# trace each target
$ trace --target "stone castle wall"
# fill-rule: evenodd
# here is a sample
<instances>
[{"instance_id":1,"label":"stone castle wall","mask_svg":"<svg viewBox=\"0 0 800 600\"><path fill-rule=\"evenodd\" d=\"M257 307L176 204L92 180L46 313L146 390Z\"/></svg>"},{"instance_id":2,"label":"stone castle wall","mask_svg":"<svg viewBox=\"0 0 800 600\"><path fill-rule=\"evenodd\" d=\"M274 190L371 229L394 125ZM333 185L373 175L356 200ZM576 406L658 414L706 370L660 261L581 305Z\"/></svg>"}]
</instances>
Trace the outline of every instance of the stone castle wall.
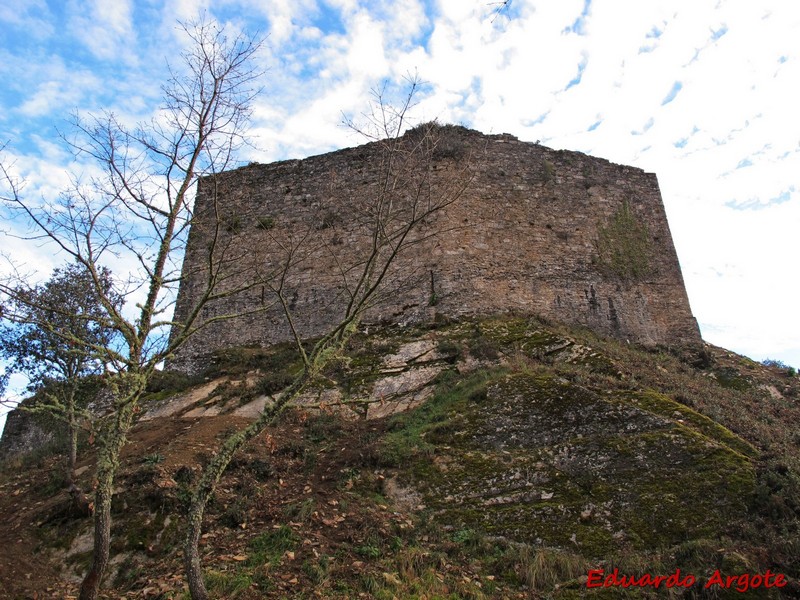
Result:
<instances>
[{"instance_id":1,"label":"stone castle wall","mask_svg":"<svg viewBox=\"0 0 800 600\"><path fill-rule=\"evenodd\" d=\"M463 189L457 200L425 223L417 233L417 243L400 256L388 279L384 300L367 314L367 321L406 323L430 320L439 314L451 317L516 312L589 327L602 334L646 344L698 343L701 337L688 301L655 175L572 151L556 151L503 134L488 136L459 127L435 127L435 145L417 165L418 173L401 174L398 199L423 192L434 200ZM385 189L387 156L383 144L374 143L309 158L245 167L200 181L196 205L196 221L190 234L175 320L185 320L206 280L209 248L222 258L225 290L251 282L251 289L209 303L200 314L202 318L254 312L207 326L183 348L170 366L190 371L214 349L244 345L266 345L288 339L290 331L270 289L270 273L280 271L288 247L298 247L283 290L302 336L320 336L340 313L357 264L368 249L370 205Z\"/></svg>"}]
</instances>

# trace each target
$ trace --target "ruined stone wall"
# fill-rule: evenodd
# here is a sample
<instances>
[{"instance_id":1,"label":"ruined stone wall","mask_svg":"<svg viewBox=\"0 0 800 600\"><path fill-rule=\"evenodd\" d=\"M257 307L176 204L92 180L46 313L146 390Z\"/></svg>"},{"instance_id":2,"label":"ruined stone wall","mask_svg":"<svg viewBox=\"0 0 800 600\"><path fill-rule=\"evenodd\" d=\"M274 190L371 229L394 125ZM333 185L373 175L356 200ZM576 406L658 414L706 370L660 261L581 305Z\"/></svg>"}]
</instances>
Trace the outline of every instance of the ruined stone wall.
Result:
<instances>
[{"instance_id":1,"label":"ruined stone wall","mask_svg":"<svg viewBox=\"0 0 800 600\"><path fill-rule=\"evenodd\" d=\"M406 196L423 188L435 199L464 187L460 197L418 231L419 242L398 260L386 286L387 298L367 314L367 320L406 323L434 319L437 313L450 317L516 312L589 327L602 334L645 344L697 343L701 336L691 312L655 175L575 152L556 151L503 134L488 136L456 126L438 127L437 147L420 162L418 178L408 173ZM300 332L305 336L319 335L340 315L348 281L369 246L369 207L385 186L386 156L383 145L375 143L305 159L249 166L200 182L196 207L197 221L191 232L184 267L184 278L175 315L178 321L185 319L204 284L209 247L224 258L227 290L247 281L255 282L251 290L209 303L201 314L203 318L235 314L268 306L273 299L268 285L255 284L280 269L286 248L302 240L284 289ZM218 348L241 345L270 344L289 338L289 328L276 306L211 325L193 338L172 363L173 367L192 371L201 357Z\"/></svg>"},{"instance_id":2,"label":"ruined stone wall","mask_svg":"<svg viewBox=\"0 0 800 600\"><path fill-rule=\"evenodd\" d=\"M9 412L0 440L0 464L16 456L23 455L38 449L45 448L54 442L56 436L53 430L47 428L38 422L34 414L18 408Z\"/></svg>"}]
</instances>

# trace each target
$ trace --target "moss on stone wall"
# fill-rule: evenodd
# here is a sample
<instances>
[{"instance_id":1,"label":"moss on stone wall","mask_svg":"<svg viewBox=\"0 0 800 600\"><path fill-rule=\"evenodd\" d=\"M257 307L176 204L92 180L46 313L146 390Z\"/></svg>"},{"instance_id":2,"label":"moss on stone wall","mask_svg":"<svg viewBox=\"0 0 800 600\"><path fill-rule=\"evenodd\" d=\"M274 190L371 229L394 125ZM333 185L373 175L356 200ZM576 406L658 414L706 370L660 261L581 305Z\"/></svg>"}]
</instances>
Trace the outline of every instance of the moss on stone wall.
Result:
<instances>
[{"instance_id":1,"label":"moss on stone wall","mask_svg":"<svg viewBox=\"0 0 800 600\"><path fill-rule=\"evenodd\" d=\"M638 280L652 273L651 262L652 247L650 235L647 225L636 218L632 211L628 201L624 201L620 207L608 223L598 229L597 250L596 262L599 269L607 274L615 275L625 280Z\"/></svg>"}]
</instances>

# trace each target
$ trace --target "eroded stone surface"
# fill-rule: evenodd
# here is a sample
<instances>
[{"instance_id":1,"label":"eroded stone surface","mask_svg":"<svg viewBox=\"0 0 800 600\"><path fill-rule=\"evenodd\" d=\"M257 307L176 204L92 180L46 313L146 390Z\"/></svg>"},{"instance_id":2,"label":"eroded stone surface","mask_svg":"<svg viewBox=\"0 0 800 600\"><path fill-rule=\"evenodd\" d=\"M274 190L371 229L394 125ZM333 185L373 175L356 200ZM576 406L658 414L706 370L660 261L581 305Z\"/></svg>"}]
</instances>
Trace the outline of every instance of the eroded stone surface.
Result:
<instances>
[{"instance_id":1,"label":"eroded stone surface","mask_svg":"<svg viewBox=\"0 0 800 600\"><path fill-rule=\"evenodd\" d=\"M449 414L449 418L426 429L425 441L438 449L434 461L421 461L415 470L425 505L436 510L443 521L530 543L576 547L587 556L600 556L622 542L638 547L669 546L688 536L711 535L731 519L743 517L754 482L754 467L743 451L753 450L744 442L706 417L653 392L599 394L551 375L516 375L502 377Z\"/></svg>"},{"instance_id":2,"label":"eroded stone surface","mask_svg":"<svg viewBox=\"0 0 800 600\"><path fill-rule=\"evenodd\" d=\"M219 379L192 389L186 392L149 405L140 420L144 421L171 416L176 414L194 405L199 402L204 401L210 397L223 380Z\"/></svg>"},{"instance_id":3,"label":"eroded stone surface","mask_svg":"<svg viewBox=\"0 0 800 600\"><path fill-rule=\"evenodd\" d=\"M399 349L397 353L384 357L383 362L384 369L389 370L406 368L411 363L420 363L440 359L441 355L436 352L436 343L432 340L424 339L405 344Z\"/></svg>"},{"instance_id":4,"label":"eroded stone surface","mask_svg":"<svg viewBox=\"0 0 800 600\"><path fill-rule=\"evenodd\" d=\"M235 416L239 416L247 418L256 419L261 413L268 403L272 402L271 397L264 395L258 397L250 402L234 410L233 413Z\"/></svg>"}]
</instances>

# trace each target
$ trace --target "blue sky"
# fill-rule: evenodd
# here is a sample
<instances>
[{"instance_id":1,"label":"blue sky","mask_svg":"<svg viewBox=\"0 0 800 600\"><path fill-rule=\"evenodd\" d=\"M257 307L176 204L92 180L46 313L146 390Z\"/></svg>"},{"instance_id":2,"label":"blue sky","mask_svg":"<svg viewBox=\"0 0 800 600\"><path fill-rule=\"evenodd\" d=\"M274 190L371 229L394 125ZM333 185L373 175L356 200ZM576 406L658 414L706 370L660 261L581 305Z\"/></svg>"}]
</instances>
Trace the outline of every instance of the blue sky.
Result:
<instances>
[{"instance_id":1,"label":"blue sky","mask_svg":"<svg viewBox=\"0 0 800 600\"><path fill-rule=\"evenodd\" d=\"M259 61L265 72L250 134L255 146L242 156L243 162L302 157L360 143L341 123L343 113L357 115L366 106L371 88L416 71L427 84L413 117L457 123L489 133L509 132L525 140L588 153L657 173L693 309L706 340L761 360L769 356L800 367L800 325L795 308L800 294L797 260L800 255L800 130L797 113L800 66L800 4L792 0L512 0L508 13L493 14L497 5L481 0L389 0L365 2L354 0L22 0L0 6L0 140L7 141L6 158L27 181L28 194L53 195L87 165L74 162L59 140L59 132L68 133L70 113L110 109L128 123L147 118L157 110L169 56L175 57L184 43L175 22L204 14L225 24L231 31L260 32L268 37ZM45 275L58 261L38 247L14 247L16 257ZM0 238L0 246L11 249L9 238Z\"/></svg>"}]
</instances>

